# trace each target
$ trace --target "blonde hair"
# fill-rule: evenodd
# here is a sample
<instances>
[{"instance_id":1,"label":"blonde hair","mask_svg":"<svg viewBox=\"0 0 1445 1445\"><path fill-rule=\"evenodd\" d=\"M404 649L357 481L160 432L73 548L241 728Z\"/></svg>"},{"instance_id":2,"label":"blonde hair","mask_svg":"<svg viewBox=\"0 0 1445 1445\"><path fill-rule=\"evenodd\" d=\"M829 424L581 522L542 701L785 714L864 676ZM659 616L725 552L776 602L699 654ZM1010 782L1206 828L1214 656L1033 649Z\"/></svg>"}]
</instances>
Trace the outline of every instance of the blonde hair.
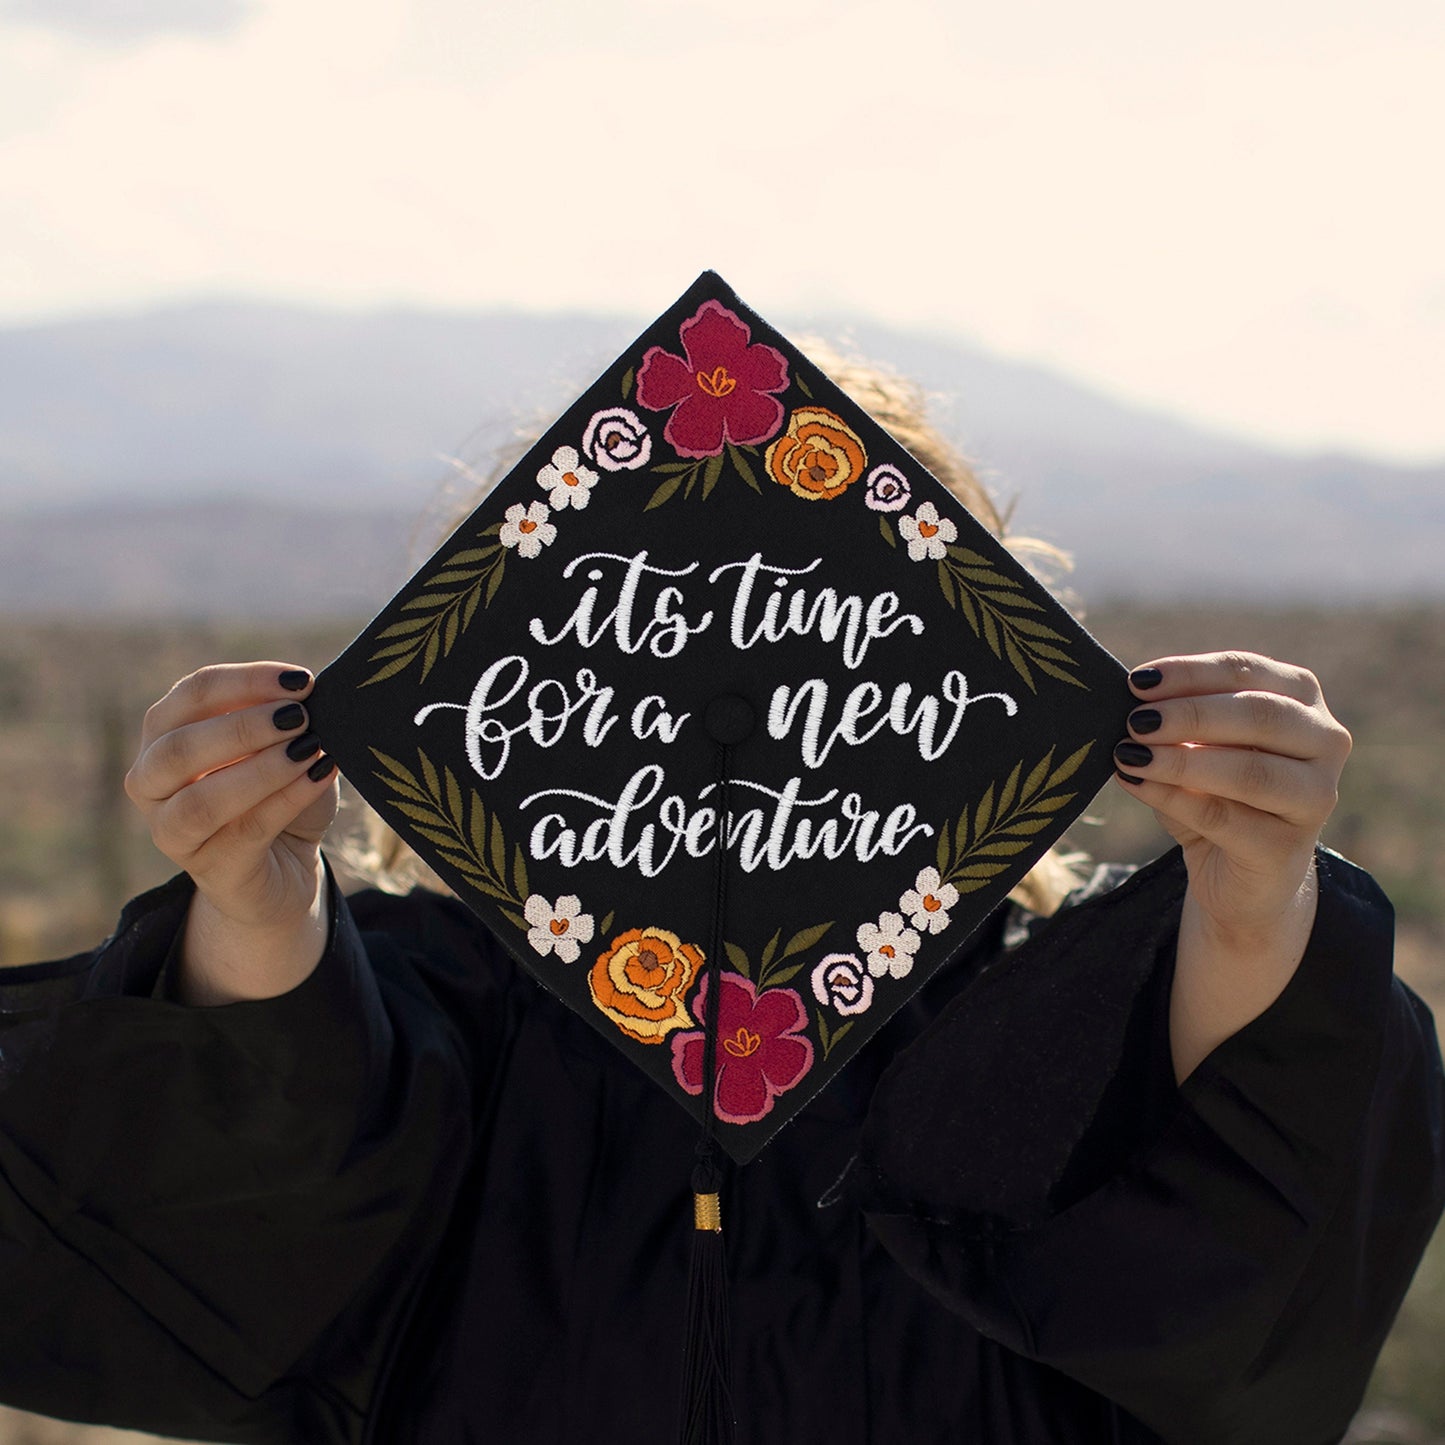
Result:
<instances>
[{"instance_id":1,"label":"blonde hair","mask_svg":"<svg viewBox=\"0 0 1445 1445\"><path fill-rule=\"evenodd\" d=\"M918 384L882 366L845 353L819 338L804 338L798 348L945 485L967 510L1048 586L1071 565L1066 554L1044 541L1007 533L1007 518L963 455L929 420L926 394ZM417 885L446 893L450 889L379 815L362 804L361 836L344 839L338 853L344 868L360 882L391 892L404 892ZM1080 881L1077 869L1087 855L1051 849L1044 854L1008 896L1035 914L1050 916ZM443 531L448 535L457 528L541 434L541 429L520 436L495 459L487 474L480 476L462 462L452 462L459 476L470 483L470 495L454 508Z\"/></svg>"}]
</instances>

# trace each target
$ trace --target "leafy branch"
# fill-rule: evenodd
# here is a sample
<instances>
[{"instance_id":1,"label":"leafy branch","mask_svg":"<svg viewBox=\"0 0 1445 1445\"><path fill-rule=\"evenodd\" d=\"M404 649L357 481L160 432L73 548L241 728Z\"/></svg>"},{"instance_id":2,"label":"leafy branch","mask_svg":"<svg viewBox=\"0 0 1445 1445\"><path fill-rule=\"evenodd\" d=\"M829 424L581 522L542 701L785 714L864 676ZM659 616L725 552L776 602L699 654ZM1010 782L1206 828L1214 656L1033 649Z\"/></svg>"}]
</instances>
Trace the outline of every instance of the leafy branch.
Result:
<instances>
[{"instance_id":1,"label":"leafy branch","mask_svg":"<svg viewBox=\"0 0 1445 1445\"><path fill-rule=\"evenodd\" d=\"M806 961L784 967L786 960L815 947L833 926L833 921L796 931L779 953L781 929L777 930L764 947L755 983L758 990L780 986L792 980L806 965ZM752 965L746 952L736 944L725 941L724 950L731 966L744 977L753 980Z\"/></svg>"},{"instance_id":2,"label":"leafy branch","mask_svg":"<svg viewBox=\"0 0 1445 1445\"><path fill-rule=\"evenodd\" d=\"M1013 866L1011 860L1034 845L1034 840L1077 795L1077 791L1059 791L1080 768L1095 744L1090 740L1055 766L1052 746L1024 777L1022 762L1016 763L1000 789L991 782L972 809L966 806L953 825L944 824L940 829L936 864L942 881L953 884L963 894L983 889L998 875Z\"/></svg>"},{"instance_id":3,"label":"leafy branch","mask_svg":"<svg viewBox=\"0 0 1445 1445\"><path fill-rule=\"evenodd\" d=\"M985 556L964 547L949 546L937 565L939 585L949 606L962 611L975 635L982 638L996 658L1006 658L1032 692L1037 692L1033 669L1081 689L1087 686L1068 669L1077 665L1061 645L1069 639L1031 614L1045 611L1042 604L1025 593L1022 583L998 570Z\"/></svg>"},{"instance_id":4,"label":"leafy branch","mask_svg":"<svg viewBox=\"0 0 1445 1445\"><path fill-rule=\"evenodd\" d=\"M373 746L370 750L383 769L373 774L392 794L385 801L406 820L410 830L435 845L437 857L458 872L473 887L504 905L499 910L508 922L525 931L530 927L521 912L529 893L526 863L520 844L514 847L509 876L506 841L497 813L488 814L475 787L465 796L452 770L444 765L440 773L425 752L418 747L419 774Z\"/></svg>"},{"instance_id":5,"label":"leafy branch","mask_svg":"<svg viewBox=\"0 0 1445 1445\"><path fill-rule=\"evenodd\" d=\"M423 590L403 603L400 611L409 615L381 630L372 641L381 644L366 660L383 665L362 683L363 687L394 677L421 657L421 679L425 679L440 657L449 656L459 636L470 626L479 605L489 606L502 582L507 550L497 541L482 546L463 549L444 559L440 570L421 585ZM480 537L497 537L502 524L496 523L481 533Z\"/></svg>"},{"instance_id":6,"label":"leafy branch","mask_svg":"<svg viewBox=\"0 0 1445 1445\"><path fill-rule=\"evenodd\" d=\"M684 500L690 498L700 482L700 498L706 501L722 477L726 458L750 488L761 495L761 487L748 456L756 455L756 449L728 442L724 450L713 456L692 461L660 463L650 469L653 474L663 478L644 507L643 511L649 511L668 503L681 489Z\"/></svg>"}]
</instances>

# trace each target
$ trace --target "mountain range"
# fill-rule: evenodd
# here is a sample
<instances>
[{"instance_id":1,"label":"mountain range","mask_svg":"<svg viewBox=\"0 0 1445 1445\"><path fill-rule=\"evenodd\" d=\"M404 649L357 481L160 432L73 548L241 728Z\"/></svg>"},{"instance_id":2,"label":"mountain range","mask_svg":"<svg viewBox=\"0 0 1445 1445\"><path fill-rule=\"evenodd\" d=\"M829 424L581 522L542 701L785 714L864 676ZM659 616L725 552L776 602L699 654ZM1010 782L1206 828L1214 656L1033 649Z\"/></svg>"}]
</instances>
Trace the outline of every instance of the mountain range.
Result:
<instances>
[{"instance_id":1,"label":"mountain range","mask_svg":"<svg viewBox=\"0 0 1445 1445\"><path fill-rule=\"evenodd\" d=\"M467 476L528 427L554 416L641 328L631 317L406 311L347 313L268 303L207 300L126 316L86 318L0 330L0 610L210 616L353 615L381 603L419 557L417 515L471 486ZM782 318L784 332L825 334L920 381L935 399L936 414L1014 511L1014 528L1055 542L1076 556L1073 585L1084 597L1246 597L1272 600L1379 599L1445 595L1445 465L1406 467L1346 454L1286 454L1119 400L1071 376L989 353L965 340Z\"/></svg>"}]
</instances>

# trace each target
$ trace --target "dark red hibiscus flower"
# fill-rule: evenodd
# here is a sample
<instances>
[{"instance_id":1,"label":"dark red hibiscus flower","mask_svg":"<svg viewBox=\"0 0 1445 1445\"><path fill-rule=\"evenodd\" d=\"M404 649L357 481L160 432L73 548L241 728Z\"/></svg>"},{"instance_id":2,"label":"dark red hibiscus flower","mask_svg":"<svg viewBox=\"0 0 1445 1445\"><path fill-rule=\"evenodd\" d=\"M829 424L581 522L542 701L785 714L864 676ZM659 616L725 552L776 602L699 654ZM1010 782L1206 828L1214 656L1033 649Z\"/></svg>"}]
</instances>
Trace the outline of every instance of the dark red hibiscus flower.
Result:
<instances>
[{"instance_id":1,"label":"dark red hibiscus flower","mask_svg":"<svg viewBox=\"0 0 1445 1445\"><path fill-rule=\"evenodd\" d=\"M700 458L718 455L728 442L743 445L765 442L781 428L783 407L773 394L785 390L788 384L787 360L778 350L764 344L750 344L750 328L717 300L708 300L679 330L686 359L654 345L644 356L637 379L637 400L643 407L658 411L675 408L665 426L663 435L680 456Z\"/></svg>"},{"instance_id":2,"label":"dark red hibiscus flower","mask_svg":"<svg viewBox=\"0 0 1445 1445\"><path fill-rule=\"evenodd\" d=\"M774 988L758 993L751 982L739 974L725 971L721 976L716 1055L716 1116L733 1125L755 1122L770 1113L775 1098L795 1086L811 1068L814 1052L812 1042L800 1033L808 1019L801 997L792 989ZM682 1089L697 1096L704 1090L704 1034L701 1030L675 1035L672 1041L673 1071ZM706 1018L708 979L704 979L690 1008L694 1018Z\"/></svg>"}]
</instances>

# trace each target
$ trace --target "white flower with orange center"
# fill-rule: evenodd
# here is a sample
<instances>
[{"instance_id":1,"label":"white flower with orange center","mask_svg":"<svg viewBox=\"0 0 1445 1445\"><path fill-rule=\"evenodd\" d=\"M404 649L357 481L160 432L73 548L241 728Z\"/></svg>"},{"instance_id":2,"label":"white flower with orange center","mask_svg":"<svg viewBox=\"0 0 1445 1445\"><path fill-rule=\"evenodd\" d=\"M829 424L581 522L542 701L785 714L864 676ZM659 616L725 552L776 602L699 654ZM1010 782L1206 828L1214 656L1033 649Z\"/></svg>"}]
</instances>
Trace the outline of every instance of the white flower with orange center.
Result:
<instances>
[{"instance_id":1,"label":"white flower with orange center","mask_svg":"<svg viewBox=\"0 0 1445 1445\"><path fill-rule=\"evenodd\" d=\"M896 525L900 536L906 541L909 558L918 561L943 559L948 545L956 541L958 534L956 523L950 518L940 516L934 502L923 502L914 514L900 517Z\"/></svg>"},{"instance_id":2,"label":"white flower with orange center","mask_svg":"<svg viewBox=\"0 0 1445 1445\"><path fill-rule=\"evenodd\" d=\"M902 915L892 912L883 912L876 923L865 923L859 926L856 933L857 944L865 953L868 970L875 978L889 976L900 979L906 977L913 967L914 956L921 943L921 936L912 928L907 926Z\"/></svg>"},{"instance_id":3,"label":"white flower with orange center","mask_svg":"<svg viewBox=\"0 0 1445 1445\"><path fill-rule=\"evenodd\" d=\"M498 540L503 546L514 549L523 557L536 558L544 547L551 544L557 536L557 527L549 521L550 509L538 500L525 507L519 503L506 509L504 522L498 534Z\"/></svg>"},{"instance_id":4,"label":"white flower with orange center","mask_svg":"<svg viewBox=\"0 0 1445 1445\"><path fill-rule=\"evenodd\" d=\"M576 963L582 945L591 941L594 934L593 915L581 912L580 899L573 895L561 895L553 906L543 895L531 894L524 903L523 914L529 926L527 942L542 957L554 954L564 963Z\"/></svg>"},{"instance_id":5,"label":"white flower with orange center","mask_svg":"<svg viewBox=\"0 0 1445 1445\"><path fill-rule=\"evenodd\" d=\"M954 885L942 882L939 869L929 866L919 872L914 886L901 895L899 906L914 927L933 935L943 931L950 923L949 911L959 900L959 891Z\"/></svg>"},{"instance_id":6,"label":"white flower with orange center","mask_svg":"<svg viewBox=\"0 0 1445 1445\"><path fill-rule=\"evenodd\" d=\"M554 451L551 462L540 469L537 475L538 484L546 490L551 509L561 511L569 507L580 511L589 504L591 490L598 480L598 473L582 464L579 452L571 446L561 446Z\"/></svg>"}]
</instances>

